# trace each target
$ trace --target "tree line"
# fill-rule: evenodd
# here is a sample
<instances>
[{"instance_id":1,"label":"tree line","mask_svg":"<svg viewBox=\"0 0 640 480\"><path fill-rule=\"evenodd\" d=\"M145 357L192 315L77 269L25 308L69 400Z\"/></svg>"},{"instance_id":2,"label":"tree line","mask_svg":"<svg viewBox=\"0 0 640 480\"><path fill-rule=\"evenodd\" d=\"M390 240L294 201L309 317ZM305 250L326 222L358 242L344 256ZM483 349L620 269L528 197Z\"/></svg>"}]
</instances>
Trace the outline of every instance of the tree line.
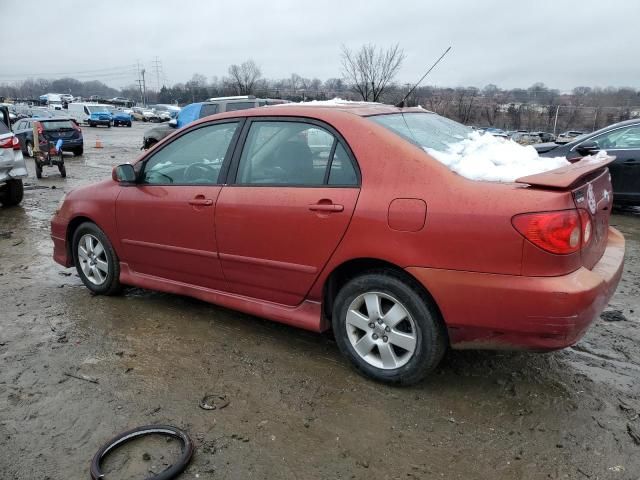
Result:
<instances>
[{"instance_id":1,"label":"tree line","mask_svg":"<svg viewBox=\"0 0 640 480\"><path fill-rule=\"evenodd\" d=\"M503 89L492 83L483 87L447 87L423 86L416 88L408 100L407 105L417 105L465 124L496 127L512 130L524 129L545 131L575 129L589 131L622 120L640 116L640 90L634 88L596 87L578 86L570 92L561 92L538 82L527 88ZM248 95L297 101L329 99L338 96L346 99L372 101L394 104L400 101L411 88L412 84L399 84L395 80L405 58L404 51L396 44L385 49L368 43L355 50L342 46L340 75L330 79L308 78L293 72L288 78L274 79L264 78L260 67L252 60L229 66L226 76L209 78L199 73L194 74L189 81L161 87L159 91L146 90L145 103L170 103L182 105L220 96ZM122 96L139 101L143 100L140 85L133 84L120 90L112 88L97 80L84 82L73 78L51 79L30 79L10 85L0 85L0 96L11 98L34 99L47 92L68 93L86 98L95 95L105 98Z\"/></svg>"}]
</instances>

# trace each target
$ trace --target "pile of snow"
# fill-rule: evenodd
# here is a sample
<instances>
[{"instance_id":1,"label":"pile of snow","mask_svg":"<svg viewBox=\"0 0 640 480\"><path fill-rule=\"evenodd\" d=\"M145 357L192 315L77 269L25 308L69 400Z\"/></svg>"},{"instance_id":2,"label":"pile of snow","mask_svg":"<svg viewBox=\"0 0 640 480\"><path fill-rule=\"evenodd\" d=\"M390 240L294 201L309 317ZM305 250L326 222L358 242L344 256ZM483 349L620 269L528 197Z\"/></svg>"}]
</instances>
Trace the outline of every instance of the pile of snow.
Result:
<instances>
[{"instance_id":1,"label":"pile of snow","mask_svg":"<svg viewBox=\"0 0 640 480\"><path fill-rule=\"evenodd\" d=\"M334 98L329 100L316 100L297 102L296 105L309 106L332 106L336 107L350 105L382 105L377 102L354 101L342 99L338 97ZM284 103L282 104L277 104L272 106L291 106L293 103Z\"/></svg>"},{"instance_id":2,"label":"pile of snow","mask_svg":"<svg viewBox=\"0 0 640 480\"><path fill-rule=\"evenodd\" d=\"M443 152L428 148L424 148L429 154L457 173L467 178L474 180L505 182L512 182L521 177L540 173L566 166L571 164L563 157L540 157L533 146L522 146L512 140L507 140L473 131L468 137L463 140L449 145L447 150ZM603 153L606 157L606 152L599 152L599 158Z\"/></svg>"}]
</instances>

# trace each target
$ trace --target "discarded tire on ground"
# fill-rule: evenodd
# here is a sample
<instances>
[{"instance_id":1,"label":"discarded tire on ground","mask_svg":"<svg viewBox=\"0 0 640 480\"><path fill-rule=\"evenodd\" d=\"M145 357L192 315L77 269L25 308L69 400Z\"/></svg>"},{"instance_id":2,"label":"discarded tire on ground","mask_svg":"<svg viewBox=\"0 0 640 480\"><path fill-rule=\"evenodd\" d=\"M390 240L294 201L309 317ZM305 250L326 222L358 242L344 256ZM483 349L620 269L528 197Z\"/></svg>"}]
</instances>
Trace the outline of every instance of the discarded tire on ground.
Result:
<instances>
[{"instance_id":1,"label":"discarded tire on ground","mask_svg":"<svg viewBox=\"0 0 640 480\"><path fill-rule=\"evenodd\" d=\"M177 462L157 475L148 478L145 480L171 480L184 471L191 459L194 450L192 441L187 433L175 427L166 425L150 425L136 428L122 433L112 439L99 449L92 459L90 470L92 480L104 479L104 475L101 470L101 464L104 458L111 452L129 441L143 436L155 434L169 436L177 439L181 441L181 456Z\"/></svg>"}]
</instances>

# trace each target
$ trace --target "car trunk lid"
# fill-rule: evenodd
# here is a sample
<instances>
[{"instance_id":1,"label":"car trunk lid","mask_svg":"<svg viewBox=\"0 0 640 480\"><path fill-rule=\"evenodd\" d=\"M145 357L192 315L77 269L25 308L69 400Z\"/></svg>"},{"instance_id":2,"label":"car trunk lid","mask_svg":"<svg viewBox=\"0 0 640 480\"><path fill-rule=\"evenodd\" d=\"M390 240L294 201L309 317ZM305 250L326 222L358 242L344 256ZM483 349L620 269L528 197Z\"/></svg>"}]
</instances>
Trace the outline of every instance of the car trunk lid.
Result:
<instances>
[{"instance_id":1,"label":"car trunk lid","mask_svg":"<svg viewBox=\"0 0 640 480\"><path fill-rule=\"evenodd\" d=\"M576 208L586 212L591 222L591 232L589 240L581 250L582 265L590 270L598 261L604 253L607 242L607 235L613 198L610 173L606 167L616 159L612 156L599 155L586 157L582 160L571 165L550 171L517 179L516 182L528 184L535 188L540 188L570 191Z\"/></svg>"}]
</instances>

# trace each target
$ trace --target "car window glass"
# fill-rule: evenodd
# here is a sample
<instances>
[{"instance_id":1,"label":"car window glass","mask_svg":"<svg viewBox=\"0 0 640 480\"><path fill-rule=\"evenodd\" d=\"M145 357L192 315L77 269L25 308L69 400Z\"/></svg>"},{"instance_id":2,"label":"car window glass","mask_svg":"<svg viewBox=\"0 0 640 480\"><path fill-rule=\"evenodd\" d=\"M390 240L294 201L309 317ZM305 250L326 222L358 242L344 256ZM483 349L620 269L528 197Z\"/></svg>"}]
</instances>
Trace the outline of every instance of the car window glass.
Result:
<instances>
[{"instance_id":1,"label":"car window glass","mask_svg":"<svg viewBox=\"0 0 640 480\"><path fill-rule=\"evenodd\" d=\"M237 183L246 184L311 185L322 185L335 137L322 128L308 123L268 121L269 122L254 122L249 130L238 168Z\"/></svg>"},{"instance_id":2,"label":"car window glass","mask_svg":"<svg viewBox=\"0 0 640 480\"><path fill-rule=\"evenodd\" d=\"M620 128L613 131L607 132L599 136L592 139L597 142L598 146L603 149L635 149L640 148L640 125L634 125L624 128Z\"/></svg>"},{"instance_id":3,"label":"car window glass","mask_svg":"<svg viewBox=\"0 0 640 480\"><path fill-rule=\"evenodd\" d=\"M200 117L204 117L218 113L218 105L216 104L204 104L201 106Z\"/></svg>"},{"instance_id":4,"label":"car window glass","mask_svg":"<svg viewBox=\"0 0 640 480\"><path fill-rule=\"evenodd\" d=\"M226 104L225 112L226 111L234 111L247 109L256 107L256 101L250 101L252 102L230 102Z\"/></svg>"},{"instance_id":5,"label":"car window glass","mask_svg":"<svg viewBox=\"0 0 640 480\"><path fill-rule=\"evenodd\" d=\"M0 134L3 134L10 133L10 131L9 129L2 119L0 117Z\"/></svg>"},{"instance_id":6,"label":"car window glass","mask_svg":"<svg viewBox=\"0 0 640 480\"><path fill-rule=\"evenodd\" d=\"M353 165L344 147L339 143L336 148L330 170L328 183L331 185L358 185L358 180L357 175Z\"/></svg>"},{"instance_id":7,"label":"car window glass","mask_svg":"<svg viewBox=\"0 0 640 480\"><path fill-rule=\"evenodd\" d=\"M216 184L226 154L234 134L238 126L237 122L202 127L182 135L155 154L146 163L142 177L142 184Z\"/></svg>"}]
</instances>

